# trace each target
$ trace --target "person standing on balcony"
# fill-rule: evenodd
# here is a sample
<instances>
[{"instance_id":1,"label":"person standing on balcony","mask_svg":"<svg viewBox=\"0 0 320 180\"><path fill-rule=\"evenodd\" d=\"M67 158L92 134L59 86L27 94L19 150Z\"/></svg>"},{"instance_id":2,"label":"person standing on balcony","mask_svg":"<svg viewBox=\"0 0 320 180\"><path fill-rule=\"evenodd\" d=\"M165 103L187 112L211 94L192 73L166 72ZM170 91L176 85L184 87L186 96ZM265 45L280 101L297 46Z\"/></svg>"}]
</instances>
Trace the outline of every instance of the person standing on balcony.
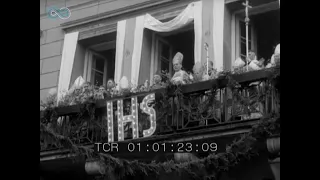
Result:
<instances>
[{"instance_id":1,"label":"person standing on balcony","mask_svg":"<svg viewBox=\"0 0 320 180\"><path fill-rule=\"evenodd\" d=\"M202 80L203 73L203 69L201 64L200 62L196 62L194 66L193 67L193 82L198 82Z\"/></svg>"},{"instance_id":2,"label":"person standing on balcony","mask_svg":"<svg viewBox=\"0 0 320 180\"><path fill-rule=\"evenodd\" d=\"M203 69L203 73L202 80L206 81L205 80L213 79L217 78L217 73L216 69L214 69L213 65L213 61L208 61L209 67L207 67L207 62L204 63Z\"/></svg>"},{"instance_id":3,"label":"person standing on balcony","mask_svg":"<svg viewBox=\"0 0 320 180\"><path fill-rule=\"evenodd\" d=\"M172 78L171 77L171 82L176 85L182 85L186 84L190 81L188 73L186 71L182 70L183 54L179 52L177 52L172 61L173 65L173 68L175 72ZM173 121L173 126L182 126L182 119L178 120L179 117L177 112L180 110L180 105L178 97L175 96L173 100L174 100L175 107L177 111L175 113Z\"/></svg>"},{"instance_id":4,"label":"person standing on balcony","mask_svg":"<svg viewBox=\"0 0 320 180\"><path fill-rule=\"evenodd\" d=\"M153 77L153 83L151 87L153 89L159 89L164 87L163 82L162 84L162 79L161 75L157 74L156 73Z\"/></svg>"},{"instance_id":5,"label":"person standing on balcony","mask_svg":"<svg viewBox=\"0 0 320 180\"><path fill-rule=\"evenodd\" d=\"M179 52L177 52L173 59L173 68L175 72L172 78L171 77L171 82L174 84L178 85L183 84L187 84L189 81L189 75L185 72L187 71L182 70L183 54Z\"/></svg>"}]
</instances>

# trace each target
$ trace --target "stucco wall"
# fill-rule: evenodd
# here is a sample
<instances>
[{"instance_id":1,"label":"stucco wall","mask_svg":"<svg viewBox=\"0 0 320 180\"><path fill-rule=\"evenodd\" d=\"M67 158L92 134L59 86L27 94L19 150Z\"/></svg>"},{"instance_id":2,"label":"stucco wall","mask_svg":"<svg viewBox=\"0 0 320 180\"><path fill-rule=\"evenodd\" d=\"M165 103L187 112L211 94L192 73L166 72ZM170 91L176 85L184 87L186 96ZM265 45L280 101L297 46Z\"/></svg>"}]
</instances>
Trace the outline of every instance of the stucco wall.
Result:
<instances>
[{"instance_id":1,"label":"stucco wall","mask_svg":"<svg viewBox=\"0 0 320 180\"><path fill-rule=\"evenodd\" d=\"M75 20L102 13L144 2L154 0L40 0L40 27L43 32L42 36L40 39L40 100L44 100L47 96L49 91L57 89L62 52L64 36L65 32L61 28L60 24ZM229 67L231 63L231 16L226 8L225 14L224 47L224 59L230 59L230 64L225 62L225 67ZM58 7L68 7L71 11L71 18L64 20L58 18L54 19L48 17L46 11L48 8L53 6ZM78 69L76 75L80 75L82 70L83 65L76 65ZM146 61L150 55L143 53L142 56L142 61ZM144 72L141 74L148 74L149 69L140 69ZM140 76L138 81L145 81L145 76ZM71 84L75 79L77 77L72 77ZM78 54L77 59L81 58ZM147 42L146 38L143 42Z\"/></svg>"},{"instance_id":2,"label":"stucco wall","mask_svg":"<svg viewBox=\"0 0 320 180\"><path fill-rule=\"evenodd\" d=\"M40 39L40 100L44 100L48 96L48 92L57 89L59 76L59 71L60 67L64 36L64 32L60 26L60 24L90 16L109 11L139 3L141 3L150 0L82 0L40 0L40 28L43 32L43 33ZM53 6L58 8L63 7L68 7L71 11L71 17L65 20L49 18L46 13L47 9ZM81 68L81 64L78 67L79 71ZM71 80L75 79L73 76Z\"/></svg>"}]
</instances>

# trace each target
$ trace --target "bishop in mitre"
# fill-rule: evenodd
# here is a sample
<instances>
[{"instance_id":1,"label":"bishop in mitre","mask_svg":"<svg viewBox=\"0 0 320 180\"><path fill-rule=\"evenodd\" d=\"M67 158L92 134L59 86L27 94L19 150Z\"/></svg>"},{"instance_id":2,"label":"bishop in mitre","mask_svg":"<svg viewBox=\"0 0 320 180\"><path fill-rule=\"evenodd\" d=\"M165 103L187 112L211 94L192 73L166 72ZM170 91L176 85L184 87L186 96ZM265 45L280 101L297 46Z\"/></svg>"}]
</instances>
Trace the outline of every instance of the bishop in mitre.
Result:
<instances>
[{"instance_id":1,"label":"bishop in mitre","mask_svg":"<svg viewBox=\"0 0 320 180\"><path fill-rule=\"evenodd\" d=\"M177 52L173 59L173 68L175 72L171 80L172 83L177 85L182 84L186 84L189 80L189 76L183 69L182 71L183 54L179 52Z\"/></svg>"}]
</instances>

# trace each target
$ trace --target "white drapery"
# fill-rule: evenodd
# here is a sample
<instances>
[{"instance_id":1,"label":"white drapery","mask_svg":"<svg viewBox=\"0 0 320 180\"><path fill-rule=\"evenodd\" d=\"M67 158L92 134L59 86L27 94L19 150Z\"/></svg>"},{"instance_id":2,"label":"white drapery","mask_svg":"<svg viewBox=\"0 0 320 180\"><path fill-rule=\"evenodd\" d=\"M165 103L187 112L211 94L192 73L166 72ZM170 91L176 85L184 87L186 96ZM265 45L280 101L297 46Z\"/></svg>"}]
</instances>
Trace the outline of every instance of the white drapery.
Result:
<instances>
[{"instance_id":1,"label":"white drapery","mask_svg":"<svg viewBox=\"0 0 320 180\"><path fill-rule=\"evenodd\" d=\"M178 16L171 20L167 22L161 22L155 18L148 14L145 15L145 20L144 27L157 32L168 32L176 30L185 26L192 22L194 19L195 7L202 3L201 2L200 0L200 2L192 3L187 6L184 11L179 14Z\"/></svg>"},{"instance_id":2,"label":"white drapery","mask_svg":"<svg viewBox=\"0 0 320 180\"><path fill-rule=\"evenodd\" d=\"M199 28L196 27L197 26L201 25L201 6L202 4L201 1L189 4L178 16L171 20L163 23L158 20L150 15L151 14L146 14L142 16L139 16L134 19L130 19L119 21L117 27L117 39L115 77L115 82L119 82L122 77L126 74L132 77L127 77L131 82L133 84L138 84L139 75L141 54L143 38L143 32L144 28L146 28L158 32L168 32L176 30L181 28L185 26L194 21L195 17L199 17L196 19L200 22L195 22L195 32L196 32L195 39L195 59L197 60L201 59L200 54L202 53L196 53L197 52L201 51L201 31L197 31ZM128 70L127 64L124 62L128 62L128 58L131 59L131 73L126 73L125 70ZM135 43L130 43L133 39ZM128 26L128 23L131 23L131 26Z\"/></svg>"},{"instance_id":3,"label":"white drapery","mask_svg":"<svg viewBox=\"0 0 320 180\"><path fill-rule=\"evenodd\" d=\"M158 32L170 32L181 28L193 22L194 22L195 41L194 48L194 63L199 62L205 63L206 58L203 52L204 44L209 42L212 46L209 54L209 59L214 62L214 67L218 69L219 71L223 69L223 38L224 16L224 11L225 5L224 0L216 0L213 2L209 0L207 1L200 1L191 3L175 18L167 22L162 22L148 14L125 20L119 21L117 27L117 38L116 59L115 82L119 83L120 79L124 76L134 84L140 84L144 82L138 82L139 76L143 38L143 32L145 28ZM209 6L204 12L204 6ZM204 16L209 16L204 22ZM212 23L206 23L209 18ZM204 34L206 33L210 36Z\"/></svg>"},{"instance_id":4,"label":"white drapery","mask_svg":"<svg viewBox=\"0 0 320 180\"><path fill-rule=\"evenodd\" d=\"M194 50L194 59L195 63L199 61L200 63L201 59L201 51L202 45L201 41L202 35L202 1L191 3L178 15L178 16L171 20L167 22L162 22L153 17L149 14L145 14L145 20L144 27L151 30L158 32L168 32L176 30L182 28L187 25L193 22L194 22L195 39Z\"/></svg>"}]
</instances>

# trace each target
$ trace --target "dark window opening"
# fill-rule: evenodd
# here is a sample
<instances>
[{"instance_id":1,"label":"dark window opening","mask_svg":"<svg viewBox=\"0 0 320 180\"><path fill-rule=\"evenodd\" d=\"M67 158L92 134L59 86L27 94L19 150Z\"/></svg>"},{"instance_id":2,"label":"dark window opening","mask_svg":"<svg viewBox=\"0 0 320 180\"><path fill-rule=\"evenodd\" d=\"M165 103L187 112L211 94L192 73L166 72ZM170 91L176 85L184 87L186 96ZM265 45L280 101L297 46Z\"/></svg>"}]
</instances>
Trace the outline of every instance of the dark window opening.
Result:
<instances>
[{"instance_id":1,"label":"dark window opening","mask_svg":"<svg viewBox=\"0 0 320 180\"><path fill-rule=\"evenodd\" d=\"M257 41L257 45L256 50L258 59L263 58L266 60L270 59L273 54L276 47L280 42L280 9L277 10L274 10L259 14L255 15L254 15L250 18L254 26L254 28L256 32Z\"/></svg>"},{"instance_id":2,"label":"dark window opening","mask_svg":"<svg viewBox=\"0 0 320 180\"><path fill-rule=\"evenodd\" d=\"M160 33L158 34L162 37L163 41L160 40L158 46L159 47L158 52L159 53L158 60L160 65L159 65L158 69L164 70L168 70L169 66L171 69L171 76L174 73L172 67L172 60L174 56L177 52L181 52L183 55L183 60L182 67L183 65L183 70L188 71L192 71L192 70L194 63L194 42L195 40L193 27L192 29L193 24L192 24L190 25L189 25L183 29L174 32L166 33Z\"/></svg>"}]
</instances>

